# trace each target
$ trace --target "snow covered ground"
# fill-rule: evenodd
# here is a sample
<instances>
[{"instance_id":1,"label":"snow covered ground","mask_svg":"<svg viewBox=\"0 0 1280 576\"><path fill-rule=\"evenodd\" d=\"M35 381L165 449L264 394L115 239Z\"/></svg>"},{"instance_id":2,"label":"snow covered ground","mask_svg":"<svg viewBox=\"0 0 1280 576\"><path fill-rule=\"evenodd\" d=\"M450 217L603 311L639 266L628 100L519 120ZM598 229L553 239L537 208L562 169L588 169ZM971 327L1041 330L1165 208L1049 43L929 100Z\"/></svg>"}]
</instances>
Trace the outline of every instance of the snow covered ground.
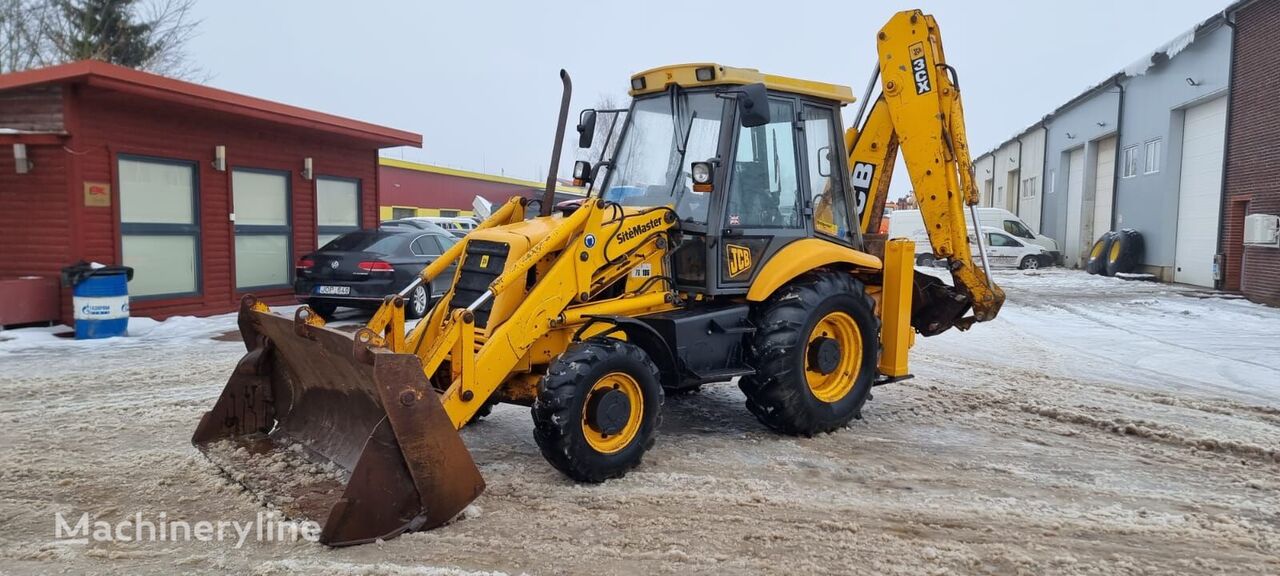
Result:
<instances>
[{"instance_id":1,"label":"snow covered ground","mask_svg":"<svg viewBox=\"0 0 1280 576\"><path fill-rule=\"evenodd\" d=\"M130 338L78 343L36 328L0 334L0 573L149 573L200 572L446 575L488 573L1031 573L1035 574L1280 573L1280 311L1176 286L1089 276L1070 271L997 272L1009 300L997 321L918 342L912 357L915 379L876 389L864 419L837 433L809 439L780 437L763 429L745 409L737 387L727 383L668 400L659 441L638 470L600 486L574 486L544 463L532 439L527 408L504 406L462 433L489 485L466 519L432 532L412 534L384 543L335 550L308 543L211 542L79 543L55 538L55 514L115 522L138 513L187 520L252 520L264 509L191 448L188 439L201 413L211 406L244 347L218 336L235 329L234 317L133 320Z\"/></svg>"}]
</instances>

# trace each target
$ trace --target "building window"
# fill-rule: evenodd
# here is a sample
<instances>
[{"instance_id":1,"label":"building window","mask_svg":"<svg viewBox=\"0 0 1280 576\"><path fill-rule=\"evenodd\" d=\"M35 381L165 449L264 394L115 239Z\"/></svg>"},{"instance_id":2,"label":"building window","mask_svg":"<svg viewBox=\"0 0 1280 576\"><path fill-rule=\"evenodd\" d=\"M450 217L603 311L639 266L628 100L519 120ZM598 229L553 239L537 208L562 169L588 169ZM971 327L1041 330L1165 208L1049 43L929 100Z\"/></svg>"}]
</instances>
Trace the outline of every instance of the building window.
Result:
<instances>
[{"instance_id":1,"label":"building window","mask_svg":"<svg viewBox=\"0 0 1280 576\"><path fill-rule=\"evenodd\" d=\"M1021 184L1021 198L1035 198L1039 192L1039 188L1038 177L1030 177L1023 180Z\"/></svg>"},{"instance_id":2,"label":"building window","mask_svg":"<svg viewBox=\"0 0 1280 576\"><path fill-rule=\"evenodd\" d=\"M199 240L196 163L172 160L121 156L118 160L121 250L123 264L134 268L134 277L129 287L132 297L192 295L198 294Z\"/></svg>"},{"instance_id":3,"label":"building window","mask_svg":"<svg viewBox=\"0 0 1280 576\"><path fill-rule=\"evenodd\" d=\"M1144 174L1150 174L1159 172L1162 147L1162 143L1161 139L1155 139L1145 143L1145 155Z\"/></svg>"},{"instance_id":4,"label":"building window","mask_svg":"<svg viewBox=\"0 0 1280 576\"><path fill-rule=\"evenodd\" d=\"M329 177L316 177L317 226L317 245L322 247L336 237L360 228L359 190L360 180Z\"/></svg>"},{"instance_id":5,"label":"building window","mask_svg":"<svg viewBox=\"0 0 1280 576\"><path fill-rule=\"evenodd\" d=\"M1122 156L1122 177L1127 178L1136 176L1138 172L1138 145L1133 145L1124 148Z\"/></svg>"},{"instance_id":6,"label":"building window","mask_svg":"<svg viewBox=\"0 0 1280 576\"><path fill-rule=\"evenodd\" d=\"M418 211L414 208L392 207L391 214L391 218L396 220L401 219L415 217Z\"/></svg>"},{"instance_id":7,"label":"building window","mask_svg":"<svg viewBox=\"0 0 1280 576\"><path fill-rule=\"evenodd\" d=\"M289 173L237 168L232 171L232 198L235 217L235 276L237 289L288 286L291 282L291 233Z\"/></svg>"},{"instance_id":8,"label":"building window","mask_svg":"<svg viewBox=\"0 0 1280 576\"><path fill-rule=\"evenodd\" d=\"M455 218L459 216L459 210L441 209L439 212L440 217L444 217Z\"/></svg>"}]
</instances>

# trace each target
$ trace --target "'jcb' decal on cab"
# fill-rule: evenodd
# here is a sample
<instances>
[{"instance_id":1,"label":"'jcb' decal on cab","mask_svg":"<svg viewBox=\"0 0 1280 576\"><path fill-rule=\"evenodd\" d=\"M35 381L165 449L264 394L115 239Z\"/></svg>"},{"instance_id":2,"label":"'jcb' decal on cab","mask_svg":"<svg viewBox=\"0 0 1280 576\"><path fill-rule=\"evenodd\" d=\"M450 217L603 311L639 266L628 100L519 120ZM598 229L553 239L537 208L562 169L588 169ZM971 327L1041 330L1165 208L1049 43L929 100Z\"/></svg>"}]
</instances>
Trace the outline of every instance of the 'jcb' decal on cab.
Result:
<instances>
[{"instance_id":1,"label":"'jcb' decal on cab","mask_svg":"<svg viewBox=\"0 0 1280 576\"><path fill-rule=\"evenodd\" d=\"M874 179L874 174L877 167L873 164L862 162L856 162L851 171L851 183L855 193L855 208L860 221L866 208L871 186Z\"/></svg>"},{"instance_id":2,"label":"'jcb' decal on cab","mask_svg":"<svg viewBox=\"0 0 1280 576\"><path fill-rule=\"evenodd\" d=\"M750 248L733 244L726 244L726 256L728 269L730 277L736 277L752 268L752 257Z\"/></svg>"},{"instance_id":3,"label":"'jcb' decal on cab","mask_svg":"<svg viewBox=\"0 0 1280 576\"><path fill-rule=\"evenodd\" d=\"M931 89L926 60L924 54L924 48L922 43L918 43L910 46L911 63L912 73L916 88L917 95L928 93Z\"/></svg>"}]
</instances>

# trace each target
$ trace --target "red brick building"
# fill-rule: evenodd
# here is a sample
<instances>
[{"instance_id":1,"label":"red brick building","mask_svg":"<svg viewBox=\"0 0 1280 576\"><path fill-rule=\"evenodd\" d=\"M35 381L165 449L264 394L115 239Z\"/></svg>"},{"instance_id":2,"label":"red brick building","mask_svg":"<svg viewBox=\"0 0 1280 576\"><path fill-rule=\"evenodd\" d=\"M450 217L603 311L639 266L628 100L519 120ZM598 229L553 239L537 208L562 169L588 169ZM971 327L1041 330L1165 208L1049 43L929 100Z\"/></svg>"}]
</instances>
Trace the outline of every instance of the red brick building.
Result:
<instances>
[{"instance_id":1,"label":"red brick building","mask_svg":"<svg viewBox=\"0 0 1280 576\"><path fill-rule=\"evenodd\" d=\"M160 317L178 314L208 314L233 310L244 293L252 292L271 300L290 301L294 261L329 237L352 229L376 227L378 216L378 151L386 146L421 146L420 135L285 105L99 62L86 61L0 76L0 278L29 275L56 276L60 268L80 259L133 266L136 274L130 285L132 315ZM71 320L70 298L62 291L62 322Z\"/></svg>"},{"instance_id":2,"label":"red brick building","mask_svg":"<svg viewBox=\"0 0 1280 576\"><path fill-rule=\"evenodd\" d=\"M1235 34L1231 70L1231 87L1227 125L1225 184L1221 246L1224 256L1223 289L1241 292L1251 300L1280 306L1280 247L1243 244L1245 216L1249 214L1280 215L1280 64L1280 0L1242 1L1231 9L1230 18L1234 22Z\"/></svg>"}]
</instances>

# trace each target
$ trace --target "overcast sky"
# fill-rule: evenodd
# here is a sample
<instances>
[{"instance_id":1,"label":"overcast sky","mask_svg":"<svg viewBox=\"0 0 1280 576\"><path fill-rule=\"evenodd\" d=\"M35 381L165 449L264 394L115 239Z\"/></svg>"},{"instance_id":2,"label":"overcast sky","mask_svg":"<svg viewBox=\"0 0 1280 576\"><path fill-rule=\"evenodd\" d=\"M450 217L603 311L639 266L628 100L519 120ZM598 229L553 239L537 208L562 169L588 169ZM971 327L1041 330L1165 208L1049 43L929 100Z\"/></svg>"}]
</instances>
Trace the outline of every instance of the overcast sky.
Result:
<instances>
[{"instance_id":1,"label":"overcast sky","mask_svg":"<svg viewBox=\"0 0 1280 576\"><path fill-rule=\"evenodd\" d=\"M424 138L423 149L385 150L387 156L528 179L543 179L549 161L560 94L557 70L567 68L574 80L573 110L592 106L605 94L624 101L630 73L665 64L705 61L851 86L860 96L875 59L874 34L895 11L917 6L938 17L949 63L957 69L963 91L971 147L976 155L1002 142L1059 105L1230 4L1228 0L1017 2L1010 1L918 2L712 2L649 0L642 2L426 1L204 0L196 7L202 26L190 49L192 58L210 74L212 86L420 133ZM897 177L891 195L896 197L911 188ZM560 173L564 177L575 154L567 149ZM844 112L851 123L855 107Z\"/></svg>"}]
</instances>

